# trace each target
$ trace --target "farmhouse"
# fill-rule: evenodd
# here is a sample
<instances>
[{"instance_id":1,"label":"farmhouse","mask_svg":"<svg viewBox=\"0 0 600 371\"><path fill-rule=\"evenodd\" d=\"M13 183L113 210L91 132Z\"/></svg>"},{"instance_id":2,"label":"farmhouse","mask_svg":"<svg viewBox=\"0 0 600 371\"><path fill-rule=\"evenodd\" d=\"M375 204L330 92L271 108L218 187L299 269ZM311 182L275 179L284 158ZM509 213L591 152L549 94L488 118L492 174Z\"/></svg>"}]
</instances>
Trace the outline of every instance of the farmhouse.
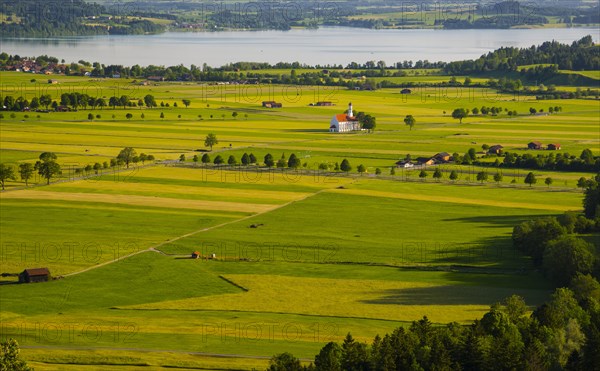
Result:
<instances>
[{"instance_id":1,"label":"farmhouse","mask_svg":"<svg viewBox=\"0 0 600 371\"><path fill-rule=\"evenodd\" d=\"M528 143L528 149L531 149L538 150L542 149L542 143L540 142L535 141L533 142Z\"/></svg>"},{"instance_id":2,"label":"farmhouse","mask_svg":"<svg viewBox=\"0 0 600 371\"><path fill-rule=\"evenodd\" d=\"M498 155L502 153L503 151L503 146L501 145L494 145L488 148L488 154L494 154Z\"/></svg>"},{"instance_id":3,"label":"farmhouse","mask_svg":"<svg viewBox=\"0 0 600 371\"><path fill-rule=\"evenodd\" d=\"M410 94L412 93L411 89L405 88L406 89L402 89L400 93L403 94Z\"/></svg>"},{"instance_id":4,"label":"farmhouse","mask_svg":"<svg viewBox=\"0 0 600 371\"><path fill-rule=\"evenodd\" d=\"M353 116L353 112L352 103L349 103L347 113L343 114L338 114L333 117L330 122L330 126L329 131L333 133L341 133L345 132L358 131L360 130L360 126L359 122L357 118Z\"/></svg>"},{"instance_id":5,"label":"farmhouse","mask_svg":"<svg viewBox=\"0 0 600 371\"><path fill-rule=\"evenodd\" d=\"M32 269L26 269L21 273L19 275L19 283L28 283L47 282L50 278L50 273L48 268L36 268Z\"/></svg>"},{"instance_id":6,"label":"farmhouse","mask_svg":"<svg viewBox=\"0 0 600 371\"><path fill-rule=\"evenodd\" d=\"M560 150L561 148L560 144L558 143L551 143L553 144L548 144L547 146L547 150Z\"/></svg>"},{"instance_id":7,"label":"farmhouse","mask_svg":"<svg viewBox=\"0 0 600 371\"><path fill-rule=\"evenodd\" d=\"M406 160L402 160L397 162L396 163L397 168L413 168L414 166L414 164L410 161Z\"/></svg>"},{"instance_id":8,"label":"farmhouse","mask_svg":"<svg viewBox=\"0 0 600 371\"><path fill-rule=\"evenodd\" d=\"M200 256L200 252L196 251L195 251L191 254L191 258L194 259L198 259Z\"/></svg>"},{"instance_id":9,"label":"farmhouse","mask_svg":"<svg viewBox=\"0 0 600 371\"><path fill-rule=\"evenodd\" d=\"M449 153L445 152L440 152L442 153L437 153L437 154L433 156L433 159L437 161L442 163L449 162L451 158L451 156Z\"/></svg>"},{"instance_id":10,"label":"farmhouse","mask_svg":"<svg viewBox=\"0 0 600 371\"><path fill-rule=\"evenodd\" d=\"M53 79L49 79L48 82L48 84L58 84L58 81Z\"/></svg>"},{"instance_id":11,"label":"farmhouse","mask_svg":"<svg viewBox=\"0 0 600 371\"><path fill-rule=\"evenodd\" d=\"M268 108L280 108L282 107L282 103L280 103L273 101L263 101L262 104L263 107Z\"/></svg>"},{"instance_id":12,"label":"farmhouse","mask_svg":"<svg viewBox=\"0 0 600 371\"><path fill-rule=\"evenodd\" d=\"M435 158L431 157L420 157L418 158L417 159L417 164L422 166L426 166L435 164L436 161Z\"/></svg>"},{"instance_id":13,"label":"farmhouse","mask_svg":"<svg viewBox=\"0 0 600 371\"><path fill-rule=\"evenodd\" d=\"M317 106L333 106L334 104L332 102L328 101L320 101L315 104Z\"/></svg>"}]
</instances>

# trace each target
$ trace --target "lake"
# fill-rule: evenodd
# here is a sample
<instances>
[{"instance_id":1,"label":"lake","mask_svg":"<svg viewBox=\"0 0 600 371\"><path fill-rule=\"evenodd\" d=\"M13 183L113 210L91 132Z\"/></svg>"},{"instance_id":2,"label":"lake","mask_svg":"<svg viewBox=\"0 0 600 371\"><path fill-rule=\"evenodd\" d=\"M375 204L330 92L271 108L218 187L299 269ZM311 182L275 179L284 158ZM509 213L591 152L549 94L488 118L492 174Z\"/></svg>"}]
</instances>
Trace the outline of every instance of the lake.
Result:
<instances>
[{"instance_id":1,"label":"lake","mask_svg":"<svg viewBox=\"0 0 600 371\"><path fill-rule=\"evenodd\" d=\"M200 65L219 66L236 61L247 61L275 63L280 61L289 62L297 61L312 65L341 64L345 66L350 62L384 61L388 64L406 60L450 61L476 58L483 54L503 46L527 47L551 40L570 43L589 34L598 42L598 28L559 28L483 30L438 30L426 29L404 30L378 30L338 27L322 27L316 30L300 29L285 31L178 32L169 32L157 35L131 35L75 37L36 39L2 39L0 51L25 56L50 55L72 62L82 59L105 64L140 65Z\"/></svg>"}]
</instances>

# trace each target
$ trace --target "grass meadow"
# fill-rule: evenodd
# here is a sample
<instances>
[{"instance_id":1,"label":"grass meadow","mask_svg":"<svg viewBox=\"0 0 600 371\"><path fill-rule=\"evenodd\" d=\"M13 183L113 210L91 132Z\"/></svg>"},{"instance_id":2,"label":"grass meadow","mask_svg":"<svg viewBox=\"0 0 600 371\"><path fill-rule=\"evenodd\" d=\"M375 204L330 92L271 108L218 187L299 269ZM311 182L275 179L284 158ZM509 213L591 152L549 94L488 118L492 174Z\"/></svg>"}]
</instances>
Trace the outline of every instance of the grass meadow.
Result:
<instances>
[{"instance_id":1,"label":"grass meadow","mask_svg":"<svg viewBox=\"0 0 600 371\"><path fill-rule=\"evenodd\" d=\"M504 170L503 181L478 183L473 176L480 168L445 164L441 181L418 178L418 170L389 172L396 161L410 153L413 157L480 149L482 144L502 144L506 151L525 153L528 141L559 142L563 151L578 156L585 147L598 154L598 101L581 99L542 101L475 88L453 89L415 88L412 95L401 95L398 90L352 91L326 87L242 86L163 83L144 86L129 80L98 80L59 76L57 86L31 81L31 75L2 72L2 94L31 96L48 93L57 99L63 91L84 91L106 97L125 95L136 101L148 93L171 107L83 110L59 113L5 113L0 122L0 162L14 166L24 162L35 162L41 152L55 151L64 173L47 187L39 177L31 180L28 188L20 179L8 181L0 197L1 273L17 273L26 268L48 267L56 279L44 284L16 285L14 276L3 277L0 286L1 338L15 337L23 347L21 355L39 370L124 370L168 368L193 369L262 369L272 354L288 351L308 362L327 341L341 341L348 332L363 342L426 315L435 323L470 323L487 311L490 305L514 293L522 295L532 307L545 301L552 289L528 258L513 249L510 236L514 225L522 221L581 209L582 193L576 186L577 178L592 174L538 171L539 183L530 188L521 181L526 171ZM252 153L260 160L269 152L277 159L295 153L306 166L297 171L248 167L215 167L192 163L191 158L209 150L202 144L207 133L215 133L220 141L209 154L240 159L244 153ZM375 133L328 134L330 117L343 112L348 105L378 117ZM112 159L126 146L155 156L158 161L123 169L101 169L96 176L80 177L73 169ZM519 116L470 116L461 123L451 118L453 108L472 108L484 105L516 110ZM346 157L354 168L350 175L316 170L321 163L338 164ZM560 105L564 111L551 115L529 115L529 107L544 108ZM283 102L282 109L261 108L263 99ZM418 122L411 131L402 121L410 113ZM334 107L309 106L318 101L333 101ZM458 170L459 180L448 181L449 171ZM355 171L361 163L368 169L361 177ZM544 176L555 179L550 188L543 184ZM448 78L441 76L415 76L422 80ZM193 251L201 252L203 259L190 259ZM191 99L190 108L184 108L181 99ZM101 116L88 122L87 113ZM187 161L174 164L182 153Z\"/></svg>"}]
</instances>

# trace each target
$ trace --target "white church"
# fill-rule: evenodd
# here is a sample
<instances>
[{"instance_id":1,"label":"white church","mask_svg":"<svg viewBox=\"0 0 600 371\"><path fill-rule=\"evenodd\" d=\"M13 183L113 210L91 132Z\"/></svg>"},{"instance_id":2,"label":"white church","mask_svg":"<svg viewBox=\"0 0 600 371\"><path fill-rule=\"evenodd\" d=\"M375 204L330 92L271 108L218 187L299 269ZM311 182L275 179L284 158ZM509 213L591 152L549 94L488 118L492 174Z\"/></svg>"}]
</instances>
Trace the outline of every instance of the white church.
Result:
<instances>
[{"instance_id":1,"label":"white church","mask_svg":"<svg viewBox=\"0 0 600 371\"><path fill-rule=\"evenodd\" d=\"M352 103L349 103L347 113L335 115L331 120L330 125L329 132L336 133L341 133L346 132L357 131L361 130L359 122L357 118L353 116L353 110Z\"/></svg>"}]
</instances>

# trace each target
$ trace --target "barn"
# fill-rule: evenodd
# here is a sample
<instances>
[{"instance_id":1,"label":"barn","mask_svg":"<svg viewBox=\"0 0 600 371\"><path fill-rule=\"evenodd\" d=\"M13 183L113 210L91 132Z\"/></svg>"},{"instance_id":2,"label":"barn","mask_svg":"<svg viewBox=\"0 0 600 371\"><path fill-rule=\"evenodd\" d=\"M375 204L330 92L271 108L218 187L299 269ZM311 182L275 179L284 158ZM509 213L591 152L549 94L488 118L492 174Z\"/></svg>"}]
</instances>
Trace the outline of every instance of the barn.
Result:
<instances>
[{"instance_id":1,"label":"barn","mask_svg":"<svg viewBox=\"0 0 600 371\"><path fill-rule=\"evenodd\" d=\"M50 273L48 268L36 268L32 269L26 269L21 273L19 275L19 283L29 283L46 282L50 280Z\"/></svg>"}]
</instances>

